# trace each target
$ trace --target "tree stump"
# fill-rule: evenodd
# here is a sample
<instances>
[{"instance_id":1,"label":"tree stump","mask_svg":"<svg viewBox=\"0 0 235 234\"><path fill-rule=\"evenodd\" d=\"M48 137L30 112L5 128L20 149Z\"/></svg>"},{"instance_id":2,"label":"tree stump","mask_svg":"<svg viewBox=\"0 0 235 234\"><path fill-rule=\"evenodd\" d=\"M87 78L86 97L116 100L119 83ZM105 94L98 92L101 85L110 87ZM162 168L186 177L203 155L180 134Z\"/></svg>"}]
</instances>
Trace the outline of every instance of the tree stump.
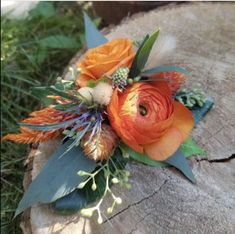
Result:
<instances>
[{"instance_id":1,"label":"tree stump","mask_svg":"<svg viewBox=\"0 0 235 234\"><path fill-rule=\"evenodd\" d=\"M48 205L35 205L28 212L30 219L25 218L26 223L21 224L28 229L25 233L42 234L98 233L127 234L184 233L212 233L231 234L235 233L235 162L234 158L235 148L235 84L234 80L235 74L235 4L229 3L194 3L170 8L165 7L146 13L140 13L132 17L113 29L107 36L109 39L119 37L126 37L138 39L160 27L161 32L159 45L163 45L166 38L170 39L170 45L175 44L175 48L167 55L161 57L157 49L162 46L157 46L153 49L148 67L164 64L172 64L187 67L193 73L188 79L189 84L200 82L207 94L213 97L215 101L214 107L193 131L193 138L208 152L207 159L196 156L188 159L198 183L194 185L184 178L175 168L154 168L135 162L128 164L131 175L132 190L123 190L118 187L115 192L123 198L123 203L101 226L96 223L97 216L90 220L82 218L77 214L69 216L62 216L53 214ZM33 179L37 175L48 158L58 145L58 140L55 140L42 144L34 152L33 167L31 175Z\"/></svg>"}]
</instances>

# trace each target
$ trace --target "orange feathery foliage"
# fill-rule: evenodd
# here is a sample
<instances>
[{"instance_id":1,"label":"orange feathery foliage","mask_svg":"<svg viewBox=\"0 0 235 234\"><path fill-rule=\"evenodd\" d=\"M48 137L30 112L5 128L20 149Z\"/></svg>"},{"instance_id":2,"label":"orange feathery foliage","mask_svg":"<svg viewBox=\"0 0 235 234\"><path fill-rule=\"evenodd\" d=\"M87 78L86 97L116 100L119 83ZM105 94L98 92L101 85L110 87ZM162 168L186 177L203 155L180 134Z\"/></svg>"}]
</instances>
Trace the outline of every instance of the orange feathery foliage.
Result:
<instances>
[{"instance_id":1,"label":"orange feathery foliage","mask_svg":"<svg viewBox=\"0 0 235 234\"><path fill-rule=\"evenodd\" d=\"M2 140L6 140L13 141L18 143L27 144L42 142L43 142L56 137L63 131L63 129L59 129L47 131L43 131L33 130L26 127L20 127L20 133L18 134L9 134L3 137ZM53 107L48 107L41 110L30 113L30 117L22 121L24 123L39 125L55 124L61 122L65 121L74 117L74 115L73 114L65 116L63 112L52 108Z\"/></svg>"},{"instance_id":2,"label":"orange feathery foliage","mask_svg":"<svg viewBox=\"0 0 235 234\"><path fill-rule=\"evenodd\" d=\"M168 79L168 83L169 87L174 95L174 93L176 93L179 88L184 84L186 79L184 74L176 72L160 72L162 73L157 73L152 75L151 77L154 78L163 78Z\"/></svg>"}]
</instances>

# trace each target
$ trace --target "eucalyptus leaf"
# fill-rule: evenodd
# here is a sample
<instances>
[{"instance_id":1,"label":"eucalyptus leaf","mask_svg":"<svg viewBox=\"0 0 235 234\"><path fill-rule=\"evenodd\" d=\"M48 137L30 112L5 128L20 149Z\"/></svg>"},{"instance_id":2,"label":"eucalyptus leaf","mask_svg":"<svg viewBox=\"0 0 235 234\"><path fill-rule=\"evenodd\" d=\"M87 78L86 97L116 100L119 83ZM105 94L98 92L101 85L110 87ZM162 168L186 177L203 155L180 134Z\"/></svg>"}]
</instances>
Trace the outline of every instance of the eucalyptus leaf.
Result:
<instances>
[{"instance_id":1,"label":"eucalyptus leaf","mask_svg":"<svg viewBox=\"0 0 235 234\"><path fill-rule=\"evenodd\" d=\"M141 75L144 76L148 76L156 73L167 72L177 72L182 73L186 75L190 75L190 72L186 70L187 69L181 67L175 66L161 65L163 66L159 66L143 71Z\"/></svg>"},{"instance_id":2,"label":"eucalyptus leaf","mask_svg":"<svg viewBox=\"0 0 235 234\"><path fill-rule=\"evenodd\" d=\"M77 212L88 205L98 200L103 195L105 188L105 180L104 173L105 172L101 171L95 177L97 188L94 192L91 188L92 184L92 181L89 181L83 189L77 189L68 195L65 196L59 199L52 204L52 207L55 212L61 214L71 214ZM119 149L116 149L113 156L111 156L112 162L110 159L109 164L109 168L111 172L115 172L116 169L113 164L114 163L117 168L120 169L124 169L126 165L127 161L127 159L123 158L123 157ZM112 185L111 181L112 177L110 179L110 186ZM98 167L95 169L97 170L100 168Z\"/></svg>"},{"instance_id":3,"label":"eucalyptus leaf","mask_svg":"<svg viewBox=\"0 0 235 234\"><path fill-rule=\"evenodd\" d=\"M153 46L159 34L160 30L157 30L149 36L148 37L147 35L142 44L138 50L134 59L131 67L129 76L132 78L136 77L136 76L140 75L140 74L144 68L145 65L147 61Z\"/></svg>"},{"instance_id":4,"label":"eucalyptus leaf","mask_svg":"<svg viewBox=\"0 0 235 234\"><path fill-rule=\"evenodd\" d=\"M78 170L83 170L88 172L92 172L96 167L96 162L86 157L80 147L75 147L64 156L65 157L59 158L71 143L71 139L58 148L56 152L52 155L37 177L33 180L28 189L25 193L16 210L15 215L16 216L29 207L35 204L40 203L51 203L64 196L71 193L76 189L79 184L87 178L86 176L82 177L77 175Z\"/></svg>"},{"instance_id":5,"label":"eucalyptus leaf","mask_svg":"<svg viewBox=\"0 0 235 234\"><path fill-rule=\"evenodd\" d=\"M180 149L178 149L172 156L165 160L165 162L172 166L173 166L182 172L192 183L196 183L196 181L191 169L184 155Z\"/></svg>"},{"instance_id":6,"label":"eucalyptus leaf","mask_svg":"<svg viewBox=\"0 0 235 234\"><path fill-rule=\"evenodd\" d=\"M99 46L107 42L108 41L99 31L86 13L84 11L84 15L85 31L85 35L87 47L90 48L88 49L93 48Z\"/></svg>"}]
</instances>

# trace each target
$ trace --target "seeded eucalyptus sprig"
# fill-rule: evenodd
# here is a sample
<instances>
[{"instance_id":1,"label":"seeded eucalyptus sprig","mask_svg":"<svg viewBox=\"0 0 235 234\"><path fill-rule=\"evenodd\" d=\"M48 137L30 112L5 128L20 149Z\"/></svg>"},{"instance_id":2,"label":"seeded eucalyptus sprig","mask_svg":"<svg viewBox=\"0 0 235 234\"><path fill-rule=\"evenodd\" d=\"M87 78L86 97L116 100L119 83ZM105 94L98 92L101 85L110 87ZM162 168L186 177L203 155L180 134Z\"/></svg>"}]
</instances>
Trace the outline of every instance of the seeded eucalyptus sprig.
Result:
<instances>
[{"instance_id":1,"label":"seeded eucalyptus sprig","mask_svg":"<svg viewBox=\"0 0 235 234\"><path fill-rule=\"evenodd\" d=\"M125 165L120 165L120 162L112 160L111 156L105 163L101 164L100 163L100 168L99 168L95 171L93 173L89 173L85 171L79 171L78 174L80 176L88 176L88 178L84 181L79 184L78 189L83 189L90 181L91 189L95 194L96 190L100 190L101 191L99 179L98 175L101 173L103 174L105 181L104 188L100 197L98 201L94 206L87 208L83 208L80 212L82 216L86 217L90 217L95 213L93 212L97 212L98 216L98 220L97 221L100 225L103 221L103 219L101 213L101 207L103 203L104 200L108 194L112 197L113 201L111 205L107 208L107 213L110 214L112 213L114 208L116 205L120 205L122 203L122 199L114 194L112 190L111 189L112 184L118 184L127 188L128 189L132 188L128 182L128 180L130 175L129 171L125 170L123 166Z\"/></svg>"},{"instance_id":2,"label":"seeded eucalyptus sprig","mask_svg":"<svg viewBox=\"0 0 235 234\"><path fill-rule=\"evenodd\" d=\"M198 106L201 107L205 104L206 98L205 94L202 89L200 85L197 85L196 87L192 89L185 88L181 89L176 95L175 98L177 100L190 109L192 109Z\"/></svg>"}]
</instances>

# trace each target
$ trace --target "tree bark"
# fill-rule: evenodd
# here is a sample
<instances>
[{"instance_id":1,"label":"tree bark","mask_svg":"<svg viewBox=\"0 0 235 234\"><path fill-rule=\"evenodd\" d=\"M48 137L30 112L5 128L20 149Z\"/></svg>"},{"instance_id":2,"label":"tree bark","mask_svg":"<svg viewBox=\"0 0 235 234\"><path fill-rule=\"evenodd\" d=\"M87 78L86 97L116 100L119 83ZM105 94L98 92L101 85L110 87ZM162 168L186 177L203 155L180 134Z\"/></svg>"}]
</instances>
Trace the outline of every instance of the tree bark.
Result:
<instances>
[{"instance_id":1,"label":"tree bark","mask_svg":"<svg viewBox=\"0 0 235 234\"><path fill-rule=\"evenodd\" d=\"M193 131L192 136L208 153L206 158L195 156L188 160L198 183L194 185L184 178L175 168L154 168L135 162L128 164L131 175L132 191L124 190L116 187L115 193L123 198L123 203L101 226L96 223L97 216L90 220L82 218L77 214L69 216L54 215L47 205L36 205L31 208L29 224L33 234L39 234L96 233L128 234L183 233L212 233L231 234L235 233L235 173L235 110L234 106L235 96L235 43L235 3L194 3L170 8L165 7L146 13L139 13L111 30L107 37L110 39L118 37L126 37L138 39L160 27L161 29L160 41L153 49L148 67L164 64L178 65L188 68L192 74L188 79L188 86L200 82L208 95L213 97L215 101L214 107ZM40 145L35 154L33 162L32 178L34 179L58 144L58 140L54 140ZM166 47L170 52L159 53L159 49Z\"/></svg>"}]
</instances>

